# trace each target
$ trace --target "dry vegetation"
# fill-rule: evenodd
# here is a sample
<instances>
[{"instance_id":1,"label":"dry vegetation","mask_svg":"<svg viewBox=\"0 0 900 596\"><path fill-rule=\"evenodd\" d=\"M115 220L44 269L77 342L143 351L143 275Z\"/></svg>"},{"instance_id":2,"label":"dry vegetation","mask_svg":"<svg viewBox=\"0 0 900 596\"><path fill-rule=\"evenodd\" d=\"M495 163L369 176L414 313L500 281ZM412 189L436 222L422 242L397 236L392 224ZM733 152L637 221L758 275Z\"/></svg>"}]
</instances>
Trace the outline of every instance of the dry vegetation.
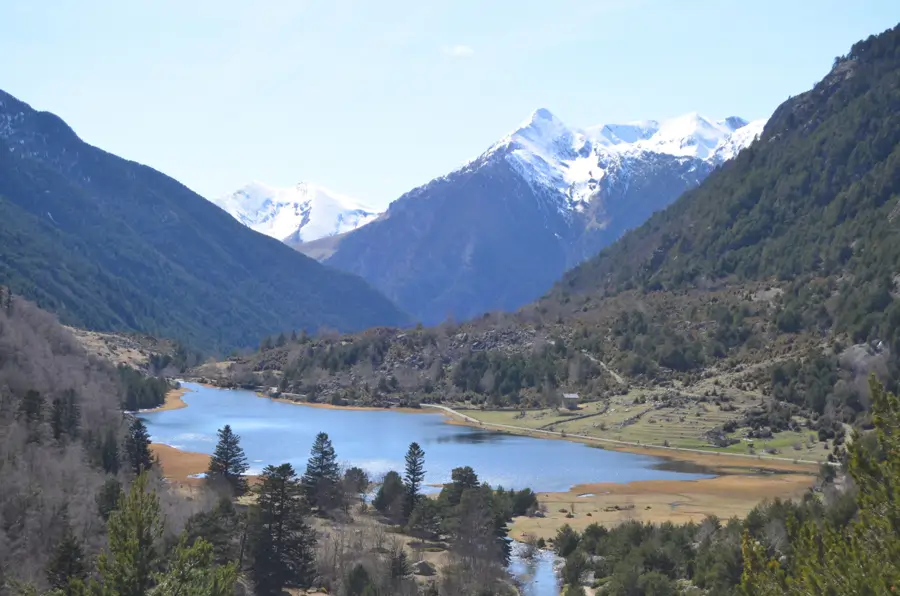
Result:
<instances>
[{"instance_id":1,"label":"dry vegetation","mask_svg":"<svg viewBox=\"0 0 900 596\"><path fill-rule=\"evenodd\" d=\"M0 585L13 577L39 587L47 585L44 570L49 557L67 524L82 543L88 557L94 557L105 544L105 525L96 500L106 482L114 478L126 486L131 478L124 470L105 470L100 463L103 442L111 439L122 445L125 425L121 409L122 390L115 369L104 359L86 352L80 343L49 314L24 301L13 298L11 311L0 309L0 475L2 482L0 493ZM167 541L174 538L190 515L210 505L210 499L200 498L187 501L163 491ZM52 415L54 401L74 391L78 423L58 436L54 434ZM152 481L159 487L163 486L158 478Z\"/></svg>"}]
</instances>

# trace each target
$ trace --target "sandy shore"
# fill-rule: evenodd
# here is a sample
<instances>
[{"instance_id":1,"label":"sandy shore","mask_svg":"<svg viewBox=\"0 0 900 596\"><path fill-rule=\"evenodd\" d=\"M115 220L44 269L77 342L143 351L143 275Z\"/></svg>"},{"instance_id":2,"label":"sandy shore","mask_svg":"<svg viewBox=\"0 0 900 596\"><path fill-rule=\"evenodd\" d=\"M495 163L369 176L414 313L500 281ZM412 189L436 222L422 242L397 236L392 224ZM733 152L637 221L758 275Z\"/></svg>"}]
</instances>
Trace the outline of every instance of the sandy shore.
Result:
<instances>
[{"instance_id":1,"label":"sandy shore","mask_svg":"<svg viewBox=\"0 0 900 596\"><path fill-rule=\"evenodd\" d=\"M724 520L734 516L742 517L763 500L800 498L815 483L816 476L807 474L783 474L751 475L746 474L723 476L693 481L674 480L641 481L624 484L606 483L580 484L564 493L538 493L538 500L547 507L546 518L516 518L511 527L511 537L518 539L528 536L548 538L554 536L558 528L567 523L580 531L595 521L610 526L629 520L659 523L669 521L674 523L699 522L709 515L715 515ZM565 517L574 510L574 518Z\"/></svg>"},{"instance_id":2,"label":"sandy shore","mask_svg":"<svg viewBox=\"0 0 900 596\"><path fill-rule=\"evenodd\" d=\"M164 444L153 443L150 447L152 453L157 457L164 476L172 480L181 481L196 480L189 476L206 472L209 466L210 456L207 454L183 451Z\"/></svg>"},{"instance_id":3,"label":"sandy shore","mask_svg":"<svg viewBox=\"0 0 900 596\"><path fill-rule=\"evenodd\" d=\"M814 472L749 474L746 468L740 473L693 481L677 480L640 481L622 484L612 483L591 483L579 484L564 492L541 492L536 496L546 508L546 517L521 517L514 520L510 531L512 538L521 539L530 536L549 538L555 535L557 529L566 523L579 530L594 522L613 525L629 520L659 523L669 521L676 523L699 522L711 514L726 520L733 516L742 517L761 501L776 498L788 499L801 497L816 481ZM164 475L183 490L193 490L202 480L190 477L207 471L210 455L183 451L164 444L151 444L151 450L158 459ZM653 450L647 450L647 455L659 455ZM567 519L566 514L574 511L574 517ZM708 458L720 459L716 454ZM719 471L729 468L715 467Z\"/></svg>"},{"instance_id":4,"label":"sandy shore","mask_svg":"<svg viewBox=\"0 0 900 596\"><path fill-rule=\"evenodd\" d=\"M143 410L146 412L156 412L181 409L187 407L187 404L181 399L185 394L191 390L184 387L176 389L171 389L167 392L163 405L153 409Z\"/></svg>"}]
</instances>

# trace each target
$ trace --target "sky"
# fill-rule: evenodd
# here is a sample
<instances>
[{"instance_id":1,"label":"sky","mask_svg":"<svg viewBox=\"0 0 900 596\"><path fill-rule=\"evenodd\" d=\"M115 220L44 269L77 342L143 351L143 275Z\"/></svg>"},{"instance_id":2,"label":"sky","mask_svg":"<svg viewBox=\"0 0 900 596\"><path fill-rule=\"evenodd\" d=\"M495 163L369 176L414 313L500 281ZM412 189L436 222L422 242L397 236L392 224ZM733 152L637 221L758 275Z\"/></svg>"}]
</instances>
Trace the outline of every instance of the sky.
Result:
<instances>
[{"instance_id":1,"label":"sky","mask_svg":"<svg viewBox=\"0 0 900 596\"><path fill-rule=\"evenodd\" d=\"M0 88L35 107L58 114L88 143L163 171L206 197L217 197L255 180L279 187L304 181L319 184L381 208L405 192L472 159L525 120L534 109L542 106L573 127L647 119L663 119L695 110L715 120L736 114L749 120L766 117L785 99L809 89L854 42L900 22L900 3L896 0L369 0L0 0Z\"/></svg>"}]
</instances>

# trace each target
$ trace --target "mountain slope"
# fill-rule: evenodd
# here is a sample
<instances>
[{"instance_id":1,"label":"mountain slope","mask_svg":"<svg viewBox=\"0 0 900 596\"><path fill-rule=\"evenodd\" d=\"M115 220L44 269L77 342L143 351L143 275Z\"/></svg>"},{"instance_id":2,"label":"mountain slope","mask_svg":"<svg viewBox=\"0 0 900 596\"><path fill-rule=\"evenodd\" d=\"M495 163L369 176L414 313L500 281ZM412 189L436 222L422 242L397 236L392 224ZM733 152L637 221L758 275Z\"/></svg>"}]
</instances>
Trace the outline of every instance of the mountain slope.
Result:
<instances>
[{"instance_id":1,"label":"mountain slope","mask_svg":"<svg viewBox=\"0 0 900 596\"><path fill-rule=\"evenodd\" d=\"M740 439L759 439L758 450L776 433L772 448L819 458L839 458L846 424L868 424L870 373L894 389L900 383L900 33L899 27L855 45L813 89L782 104L765 127L761 138L674 203L565 276L545 297L513 314L493 314L463 323L400 332L386 329L335 338L300 338L300 343L238 359L227 374L252 382L256 371L280 370L283 389L313 399L382 403L389 400L467 402L478 419L480 405L545 408L535 412L491 412L484 420L657 445L691 447L710 444L735 452L755 452ZM589 404L581 416L559 417L555 409L563 392L578 392Z\"/></svg>"},{"instance_id":2,"label":"mountain slope","mask_svg":"<svg viewBox=\"0 0 900 596\"><path fill-rule=\"evenodd\" d=\"M82 142L62 120L50 113L38 112L7 94L0 92L0 282L57 314L65 323L102 330L134 330L180 339L196 347L225 348L254 345L261 335L277 330L329 326L349 331L374 325L404 323L407 319L396 307L357 277L330 269L242 226L226 213L172 179L148 167L115 156Z\"/></svg>"},{"instance_id":3,"label":"mountain slope","mask_svg":"<svg viewBox=\"0 0 900 596\"><path fill-rule=\"evenodd\" d=\"M421 321L435 324L449 316L464 320L491 310L513 310L539 297L566 270L588 258L705 178L716 166L753 140L760 126L733 117L716 123L693 113L664 122L651 121L594 127L583 131L571 129L545 109L536 110L519 128L462 168L407 193L394 202L381 218L349 233L300 245L298 249L328 264L362 276Z\"/></svg>"},{"instance_id":4,"label":"mountain slope","mask_svg":"<svg viewBox=\"0 0 900 596\"><path fill-rule=\"evenodd\" d=\"M378 215L377 211L355 200L324 188L306 183L300 183L290 188L275 188L254 181L231 194L212 201L245 225L256 231L290 244L297 244L339 234L353 230L375 219Z\"/></svg>"},{"instance_id":5,"label":"mountain slope","mask_svg":"<svg viewBox=\"0 0 900 596\"><path fill-rule=\"evenodd\" d=\"M849 332L856 340L900 338L900 307L894 299L900 266L900 232L896 218L900 196L900 29L894 29L855 45L813 89L782 104L768 122L760 140L671 206L588 262L568 273L551 295L551 299L570 293L615 293L634 286L652 291L760 280L792 282L784 310L797 316L796 328L835 328Z\"/></svg>"}]
</instances>

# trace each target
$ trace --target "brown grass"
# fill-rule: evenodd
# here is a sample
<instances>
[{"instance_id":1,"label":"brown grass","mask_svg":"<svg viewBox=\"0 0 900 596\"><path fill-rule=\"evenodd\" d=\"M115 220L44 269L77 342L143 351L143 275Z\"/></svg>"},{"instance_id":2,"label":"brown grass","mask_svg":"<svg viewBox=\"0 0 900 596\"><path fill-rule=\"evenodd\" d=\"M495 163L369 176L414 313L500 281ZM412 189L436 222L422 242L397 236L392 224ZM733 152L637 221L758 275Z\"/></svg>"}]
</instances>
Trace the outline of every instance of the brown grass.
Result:
<instances>
[{"instance_id":1,"label":"brown grass","mask_svg":"<svg viewBox=\"0 0 900 596\"><path fill-rule=\"evenodd\" d=\"M207 454L183 451L164 444L153 443L150 447L152 453L158 460L164 476L172 480L184 482L198 481L188 476L206 472L209 466L210 456Z\"/></svg>"},{"instance_id":2,"label":"brown grass","mask_svg":"<svg viewBox=\"0 0 900 596\"><path fill-rule=\"evenodd\" d=\"M580 484L566 492L554 493L538 493L538 499L547 509L546 517L516 517L511 528L511 537L521 539L527 535L546 538L554 536L558 528L566 523L579 531L594 522L606 525L616 525L628 520L658 523L669 521L676 523L697 522L712 514L724 519L734 516L742 517L763 500L776 498L788 499L801 497L815 482L816 476L809 474L787 474L751 475L743 474L691 481L674 481L670 480L642 481L624 484L606 483ZM567 513L572 511L574 504L574 518L566 518Z\"/></svg>"}]
</instances>

